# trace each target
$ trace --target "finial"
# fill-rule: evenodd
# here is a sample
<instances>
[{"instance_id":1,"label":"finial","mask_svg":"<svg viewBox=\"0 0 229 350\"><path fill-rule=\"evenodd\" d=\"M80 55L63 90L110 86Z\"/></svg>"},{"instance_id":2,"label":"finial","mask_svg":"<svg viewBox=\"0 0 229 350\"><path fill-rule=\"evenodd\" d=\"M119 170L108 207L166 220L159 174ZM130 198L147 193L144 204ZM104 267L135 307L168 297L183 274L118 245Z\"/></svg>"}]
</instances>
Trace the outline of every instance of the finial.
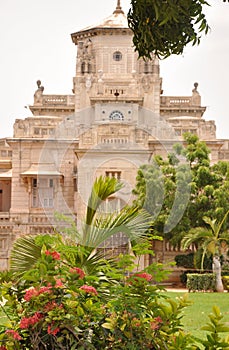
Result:
<instances>
[{"instance_id":1,"label":"finial","mask_svg":"<svg viewBox=\"0 0 229 350\"><path fill-rule=\"evenodd\" d=\"M117 13L123 13L124 15L124 13L121 7L121 0L117 0L117 4L116 9L113 13L115 14L115 13L119 14Z\"/></svg>"}]
</instances>

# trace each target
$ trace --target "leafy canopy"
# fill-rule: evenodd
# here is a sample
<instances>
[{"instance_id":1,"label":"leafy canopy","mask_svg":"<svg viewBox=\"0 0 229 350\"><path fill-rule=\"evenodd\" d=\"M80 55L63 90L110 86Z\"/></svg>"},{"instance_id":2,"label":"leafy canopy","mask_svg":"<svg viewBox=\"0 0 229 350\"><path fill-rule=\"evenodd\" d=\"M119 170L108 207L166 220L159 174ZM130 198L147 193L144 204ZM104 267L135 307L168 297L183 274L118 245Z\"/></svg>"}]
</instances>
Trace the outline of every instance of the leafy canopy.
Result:
<instances>
[{"instance_id":1,"label":"leafy canopy","mask_svg":"<svg viewBox=\"0 0 229 350\"><path fill-rule=\"evenodd\" d=\"M150 59L153 52L158 58L166 58L173 54L182 54L185 46L189 43L193 45L199 45L202 33L208 34L209 26L204 15L204 7L210 5L204 0L131 0L131 7L128 13L128 23L134 34L133 42L136 50L141 57Z\"/></svg>"}]
</instances>

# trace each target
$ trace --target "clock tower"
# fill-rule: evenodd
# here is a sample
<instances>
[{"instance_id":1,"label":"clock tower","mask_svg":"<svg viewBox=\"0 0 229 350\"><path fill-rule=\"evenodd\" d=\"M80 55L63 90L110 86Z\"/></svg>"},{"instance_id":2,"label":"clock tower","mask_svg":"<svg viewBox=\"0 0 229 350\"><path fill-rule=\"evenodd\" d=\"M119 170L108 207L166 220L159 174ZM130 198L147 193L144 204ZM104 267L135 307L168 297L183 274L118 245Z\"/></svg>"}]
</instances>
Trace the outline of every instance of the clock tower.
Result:
<instances>
[{"instance_id":1,"label":"clock tower","mask_svg":"<svg viewBox=\"0 0 229 350\"><path fill-rule=\"evenodd\" d=\"M126 203L132 203L132 194L131 190L134 186L137 171L140 165L148 162L153 152L149 148L149 139L161 136L157 133L168 127L160 121L160 107L161 79L159 73L159 60L152 55L152 60L146 61L139 59L132 42L133 34L128 25L127 18L122 9L120 0L118 0L114 12L108 17L99 23L76 32L71 35L73 43L77 46L76 71L73 81L73 89L75 100L75 119L76 127L79 131L79 142L75 153L78 160L77 169L77 191L75 201L78 218L84 213L84 205L88 199L89 191L95 178L101 175L116 177L126 184L121 193L118 193L116 200L118 208ZM152 131L157 135L152 138Z\"/></svg>"},{"instance_id":2,"label":"clock tower","mask_svg":"<svg viewBox=\"0 0 229 350\"><path fill-rule=\"evenodd\" d=\"M76 74L74 78L75 110L78 111L92 106L95 112L92 122L98 122L102 120L119 120L137 122L137 113L139 108L147 108L159 116L160 106L161 80L159 76L159 63L157 58L153 57L151 61L146 61L139 59L137 54L134 49L132 41L133 33L128 27L127 18L121 7L120 0L118 0L116 8L111 16L96 25L91 26L72 34L72 39L77 47Z\"/></svg>"}]
</instances>

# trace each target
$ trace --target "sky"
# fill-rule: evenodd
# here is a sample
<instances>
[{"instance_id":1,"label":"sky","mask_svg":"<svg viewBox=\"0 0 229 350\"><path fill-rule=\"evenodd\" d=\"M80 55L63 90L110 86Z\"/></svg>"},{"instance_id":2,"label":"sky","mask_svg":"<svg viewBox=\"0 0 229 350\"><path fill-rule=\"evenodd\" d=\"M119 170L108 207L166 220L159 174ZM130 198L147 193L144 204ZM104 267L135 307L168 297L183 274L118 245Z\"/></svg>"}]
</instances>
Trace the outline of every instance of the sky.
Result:
<instances>
[{"instance_id":1,"label":"sky","mask_svg":"<svg viewBox=\"0 0 229 350\"><path fill-rule=\"evenodd\" d=\"M75 73L76 46L72 43L70 34L97 23L112 14L118 0L0 0L0 122L0 138L13 136L13 126L15 119L23 119L31 115L27 105L33 104L33 95L37 87L36 80L40 79L45 89L44 94L71 94L73 85L72 80ZM160 73L163 81L164 96L190 96L195 82L199 83L198 90L202 98L202 105L208 107L203 117L207 120L215 120L217 129L217 138L229 138L229 49L229 3L222 0L209 0L211 7L206 7L206 14L211 30L207 36L203 35L201 43L198 47L189 46L185 48L183 55L170 57L162 61ZM127 13L130 6L130 0L121 0L122 9Z\"/></svg>"}]
</instances>

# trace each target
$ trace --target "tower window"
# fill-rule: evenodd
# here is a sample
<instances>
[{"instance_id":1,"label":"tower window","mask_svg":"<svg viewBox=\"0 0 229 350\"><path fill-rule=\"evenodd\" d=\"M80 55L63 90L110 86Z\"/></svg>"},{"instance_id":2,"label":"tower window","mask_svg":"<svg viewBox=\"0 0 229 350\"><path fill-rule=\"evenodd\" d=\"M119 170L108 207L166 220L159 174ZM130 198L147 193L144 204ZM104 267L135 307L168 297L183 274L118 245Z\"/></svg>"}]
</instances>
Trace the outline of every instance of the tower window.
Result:
<instances>
[{"instance_id":1,"label":"tower window","mask_svg":"<svg viewBox=\"0 0 229 350\"><path fill-rule=\"evenodd\" d=\"M113 57L114 61L121 61L122 59L122 53L119 51L117 51L113 53Z\"/></svg>"}]
</instances>

